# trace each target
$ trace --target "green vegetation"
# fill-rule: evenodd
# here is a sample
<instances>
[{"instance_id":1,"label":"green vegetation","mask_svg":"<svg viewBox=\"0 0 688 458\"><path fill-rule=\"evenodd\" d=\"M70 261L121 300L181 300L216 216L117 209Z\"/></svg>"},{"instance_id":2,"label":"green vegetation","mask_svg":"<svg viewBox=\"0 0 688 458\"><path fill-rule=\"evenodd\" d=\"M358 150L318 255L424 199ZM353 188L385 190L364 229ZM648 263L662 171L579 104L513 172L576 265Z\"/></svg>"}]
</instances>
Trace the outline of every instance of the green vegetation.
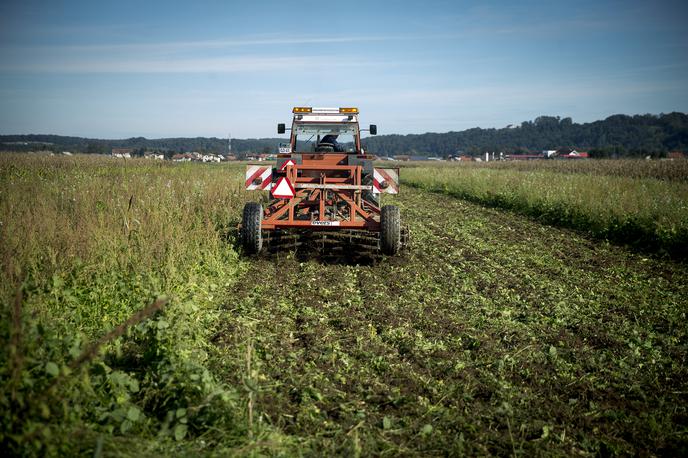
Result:
<instances>
[{"instance_id":1,"label":"green vegetation","mask_svg":"<svg viewBox=\"0 0 688 458\"><path fill-rule=\"evenodd\" d=\"M234 249L224 240L231 209L241 206L241 176L226 169L89 158L38 158L0 157L0 229L3 266L1 334L5 343L2 358L2 420L0 436L10 450L33 454L92 454L96 445L136 455L159 452L166 442L191 436L230 445L243 443L246 427L240 387L223 386L208 369L210 338L228 291L234 285L241 267ZM154 318L130 325L121 339L105 339L103 354L90 344L149 304L165 307Z\"/></svg>"},{"instance_id":2,"label":"green vegetation","mask_svg":"<svg viewBox=\"0 0 688 458\"><path fill-rule=\"evenodd\" d=\"M472 162L451 163L450 166L484 168L525 172L551 172L567 174L584 174L603 177L608 176L613 176L625 178L653 178L658 180L684 182L688 181L688 161L680 160L673 161L663 160L602 160L541 160L519 161L493 161L488 163ZM437 164L420 162L403 163L401 164L424 167Z\"/></svg>"},{"instance_id":3,"label":"green vegetation","mask_svg":"<svg viewBox=\"0 0 688 458\"><path fill-rule=\"evenodd\" d=\"M100 159L5 156L0 158L0 246L4 282L0 283L0 405L0 441L11 454L76 456L245 455L521 455L685 455L688 450L688 327L688 265L667 259L648 257L518 215L407 186L395 200L411 230L413 244L406 256L369 265L326 263L299 252L249 259L236 254L230 233L249 194L242 190L242 168L226 165L177 164ZM417 173L405 168L401 176Z\"/></svg>"},{"instance_id":4,"label":"green vegetation","mask_svg":"<svg viewBox=\"0 0 688 458\"><path fill-rule=\"evenodd\" d=\"M540 222L583 230L596 237L633 245L642 249L667 253L680 257L688 257L688 165L684 162L612 161L590 161L571 163L559 161L539 161L527 163L500 163L480 165L457 165L449 167L413 168L405 169L403 176L406 183L427 190L441 192L485 205L513 210L535 218Z\"/></svg>"},{"instance_id":5,"label":"green vegetation","mask_svg":"<svg viewBox=\"0 0 688 458\"><path fill-rule=\"evenodd\" d=\"M660 156L669 151L688 151L688 115L681 112L657 115L613 115L604 120L579 124L568 118L541 116L532 121L525 121L520 125L500 129L490 128L473 128L458 132L414 134L410 135L382 135L365 138L362 143L366 150L378 155L413 154L439 156L454 155L461 151L468 154L481 154L487 151L522 152L540 152L544 149L568 147L589 149L592 156L597 158L638 156ZM107 153L113 148L124 148L160 150L171 152L193 151L215 153L227 152L227 140L220 138L176 138L148 139L141 137L118 140L108 140L50 135L0 135L0 150L15 151L34 151L42 149L88 153ZM286 138L232 139L232 149L234 153L254 152L276 152L278 143L285 142Z\"/></svg>"},{"instance_id":6,"label":"green vegetation","mask_svg":"<svg viewBox=\"0 0 688 458\"><path fill-rule=\"evenodd\" d=\"M600 121L578 124L567 118L541 116L532 121L523 122L520 126L514 126L498 129L493 128L483 129L477 127L459 132L394 135L371 137L365 140L366 149L379 155L392 155L410 152L415 154L440 156L453 155L460 151L470 154L480 154L487 151L522 152L539 152L543 150L567 147L590 149L591 156L597 158L657 155L667 151L688 149L688 116L682 112L658 115L614 115Z\"/></svg>"},{"instance_id":7,"label":"green vegetation","mask_svg":"<svg viewBox=\"0 0 688 458\"><path fill-rule=\"evenodd\" d=\"M686 395L686 328L684 318L688 297L685 265L642 258L615 247L592 243L570 231L548 228L520 216L487 209L456 199L406 188L397 202L410 226L413 246L405 258L370 266L324 265L316 261L299 262L291 256L252 261L249 278L261 275L260 281L249 281L236 293L241 300L233 307L222 344L230 353L240 352L245 345L233 335L253 335L259 380L256 410L282 429L303 439L306 449L321 455L400 455L574 455L681 454L688 446ZM229 371L229 380L237 384L240 365Z\"/></svg>"},{"instance_id":8,"label":"green vegetation","mask_svg":"<svg viewBox=\"0 0 688 458\"><path fill-rule=\"evenodd\" d=\"M109 154L113 148L129 148L141 153L147 150L165 152L169 154L193 151L204 153L224 154L228 152L228 139L215 137L175 138L148 139L141 137L113 140L53 135L43 135L31 134L29 135L0 135L0 151L24 152L45 150L60 153L64 151L89 154ZM285 138L262 138L260 139L231 139L232 153L237 154L249 152L276 152L279 143L284 142Z\"/></svg>"}]
</instances>

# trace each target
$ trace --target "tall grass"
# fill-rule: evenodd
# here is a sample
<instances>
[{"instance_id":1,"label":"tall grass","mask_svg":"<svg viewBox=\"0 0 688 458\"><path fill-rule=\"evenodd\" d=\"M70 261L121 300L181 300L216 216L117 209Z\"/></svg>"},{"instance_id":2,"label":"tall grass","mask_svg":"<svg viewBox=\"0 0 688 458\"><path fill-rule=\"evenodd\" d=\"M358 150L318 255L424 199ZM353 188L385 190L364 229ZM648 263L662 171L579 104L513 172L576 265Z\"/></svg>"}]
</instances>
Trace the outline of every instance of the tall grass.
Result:
<instances>
[{"instance_id":1,"label":"tall grass","mask_svg":"<svg viewBox=\"0 0 688 458\"><path fill-rule=\"evenodd\" d=\"M542 171L547 171L555 173L574 174L583 174L599 176L614 176L626 178L653 178L668 181L688 181L688 160L639 160L635 159L619 160L554 160L512 161L474 162L457 164L455 166L500 169L525 172Z\"/></svg>"},{"instance_id":2,"label":"tall grass","mask_svg":"<svg viewBox=\"0 0 688 458\"><path fill-rule=\"evenodd\" d=\"M122 162L90 157L68 158L32 158L24 156L0 156L0 232L3 275L6 280L0 290L4 302L24 280L34 288L49 289L60 278L66 280L76 272L96 282L102 273L124 272L135 277L147 276L152 291L163 293L179 278L190 279L195 265L209 262L208 254L219 252L231 257L230 247L221 240L222 229L228 224L231 212L240 206L241 190L235 174L224 168L207 168L193 170L187 166L134 161ZM118 302L103 305L96 316L83 320L83 329L89 332L117 323L133 309Z\"/></svg>"},{"instance_id":3,"label":"tall grass","mask_svg":"<svg viewBox=\"0 0 688 458\"><path fill-rule=\"evenodd\" d=\"M540 161L532 163L503 163L492 166L465 166L408 168L404 170L403 178L407 184L429 190L442 192L482 204L513 210L533 217L543 222L583 230L594 236L632 245L644 249L667 253L680 257L688 256L688 182L678 178L685 173L683 163L675 163L678 171L668 168L656 168L651 172L643 171L646 161L610 161L573 164L554 161ZM633 177L617 176L624 170ZM655 174L656 178L642 177Z\"/></svg>"},{"instance_id":4,"label":"tall grass","mask_svg":"<svg viewBox=\"0 0 688 458\"><path fill-rule=\"evenodd\" d=\"M236 222L244 197L240 173L228 166L207 166L87 157L60 158L1 155L0 160L0 253L3 280L0 284L1 320L0 333L9 351L2 353L0 404L6 413L0 424L0 439L14 451L76 454L80 442L88 449L96 439L82 441L84 432L113 434L134 433L141 437L178 439L208 433L208 428L226 427L221 440L230 445L234 437L244 437L240 392L217 381L207 368L208 342L227 290L233 285L242 268L238 256L226 238L230 220ZM143 323L144 314L155 312L169 298L164 310ZM148 304L158 304L139 313Z\"/></svg>"}]
</instances>

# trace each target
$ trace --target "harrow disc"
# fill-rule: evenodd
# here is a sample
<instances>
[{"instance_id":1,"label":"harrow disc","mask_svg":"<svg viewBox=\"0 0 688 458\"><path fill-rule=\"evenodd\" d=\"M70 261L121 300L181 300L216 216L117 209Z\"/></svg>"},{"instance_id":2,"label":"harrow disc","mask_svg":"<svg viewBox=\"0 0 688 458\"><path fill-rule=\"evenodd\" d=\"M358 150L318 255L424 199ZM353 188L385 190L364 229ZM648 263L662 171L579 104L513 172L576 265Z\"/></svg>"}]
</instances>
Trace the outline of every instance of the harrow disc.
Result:
<instances>
[{"instance_id":1,"label":"harrow disc","mask_svg":"<svg viewBox=\"0 0 688 458\"><path fill-rule=\"evenodd\" d=\"M359 230L316 231L282 230L275 231L265 231L263 235L268 252L274 253L284 251L294 251L298 255L306 257L314 255L320 258L345 258L349 260L375 260L381 257L379 247L379 238L377 233Z\"/></svg>"},{"instance_id":2,"label":"harrow disc","mask_svg":"<svg viewBox=\"0 0 688 458\"><path fill-rule=\"evenodd\" d=\"M375 262L381 259L384 253L381 249L381 233L362 230L338 230L330 231L326 230L316 231L289 229L282 230L263 231L262 237L267 253L276 253L294 251L299 257L306 258L315 256L321 259L368 262ZM399 251L404 249L408 246L409 234L407 227L400 227Z\"/></svg>"}]
</instances>

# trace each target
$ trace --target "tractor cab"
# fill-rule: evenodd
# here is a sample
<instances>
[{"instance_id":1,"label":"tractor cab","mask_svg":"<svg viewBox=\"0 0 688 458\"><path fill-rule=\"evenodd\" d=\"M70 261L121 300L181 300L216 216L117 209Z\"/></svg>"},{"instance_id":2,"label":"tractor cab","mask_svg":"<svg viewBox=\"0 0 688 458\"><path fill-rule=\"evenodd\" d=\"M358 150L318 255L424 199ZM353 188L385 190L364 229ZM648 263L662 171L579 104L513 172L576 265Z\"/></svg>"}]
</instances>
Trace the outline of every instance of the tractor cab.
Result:
<instances>
[{"instance_id":1,"label":"tractor cab","mask_svg":"<svg viewBox=\"0 0 688 458\"><path fill-rule=\"evenodd\" d=\"M293 117L290 140L291 152L296 153L335 153L362 154L361 143L361 131L358 118L359 112L357 108L328 108L294 107L293 112ZM287 127L283 124L278 124L278 133L285 133ZM368 130L371 134L375 135L378 129L372 124Z\"/></svg>"}]
</instances>

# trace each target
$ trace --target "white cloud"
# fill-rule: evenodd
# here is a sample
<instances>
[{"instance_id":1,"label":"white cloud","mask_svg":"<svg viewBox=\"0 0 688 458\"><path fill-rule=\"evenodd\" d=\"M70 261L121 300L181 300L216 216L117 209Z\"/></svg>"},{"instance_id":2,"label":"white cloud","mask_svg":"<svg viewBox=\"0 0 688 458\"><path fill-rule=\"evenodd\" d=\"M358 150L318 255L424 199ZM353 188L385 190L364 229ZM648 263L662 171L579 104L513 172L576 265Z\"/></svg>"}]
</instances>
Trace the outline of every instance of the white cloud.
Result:
<instances>
[{"instance_id":1,"label":"white cloud","mask_svg":"<svg viewBox=\"0 0 688 458\"><path fill-rule=\"evenodd\" d=\"M275 70L290 71L302 70L322 63L324 57L318 56L270 56L262 57L229 56L225 57L187 58L150 58L142 57L98 58L91 59L79 58L35 60L20 62L3 61L0 65L0 71L7 72L56 73L218 73L245 73ZM357 68L378 65L378 62L361 59L346 59L340 58L336 62L328 63L328 68L336 67L343 68Z\"/></svg>"},{"instance_id":2,"label":"white cloud","mask_svg":"<svg viewBox=\"0 0 688 458\"><path fill-rule=\"evenodd\" d=\"M413 40L423 38L434 38L426 36L422 37L387 35L389 36L342 36L336 37L332 36L310 37L282 36L270 36L247 38L174 41L151 43L85 44L30 46L14 47L14 49L23 53L124 53L128 54L147 53L177 53L185 51L214 50L232 48L304 44L327 44L386 41Z\"/></svg>"},{"instance_id":3,"label":"white cloud","mask_svg":"<svg viewBox=\"0 0 688 458\"><path fill-rule=\"evenodd\" d=\"M175 41L154 43L24 46L0 46L0 72L61 73L224 73L253 72L278 69L295 70L322 62L325 57L313 55L312 51L320 48L306 48L301 52L287 56L283 54L275 55L280 46L295 45L312 45L414 39L409 36L362 36L324 37L265 36L261 37L217 40ZM336 61L327 56L328 67L351 68L386 64L378 59L362 59L354 54L350 58L339 53Z\"/></svg>"}]
</instances>

